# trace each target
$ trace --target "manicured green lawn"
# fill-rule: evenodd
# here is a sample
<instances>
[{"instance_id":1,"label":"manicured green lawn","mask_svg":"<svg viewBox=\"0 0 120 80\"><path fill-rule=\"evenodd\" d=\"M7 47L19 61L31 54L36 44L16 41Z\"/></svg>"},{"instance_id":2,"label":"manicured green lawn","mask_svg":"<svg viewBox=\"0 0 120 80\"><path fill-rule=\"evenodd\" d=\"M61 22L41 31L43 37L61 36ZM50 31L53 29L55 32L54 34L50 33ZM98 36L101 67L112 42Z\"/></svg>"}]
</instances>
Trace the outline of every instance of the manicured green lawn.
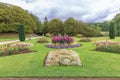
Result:
<instances>
[{"instance_id":1,"label":"manicured green lawn","mask_svg":"<svg viewBox=\"0 0 120 80\"><path fill-rule=\"evenodd\" d=\"M17 40L19 38L0 38L0 42L10 41L13 40Z\"/></svg>"},{"instance_id":2,"label":"manicured green lawn","mask_svg":"<svg viewBox=\"0 0 120 80\"><path fill-rule=\"evenodd\" d=\"M80 57L82 62L83 62L83 67L75 66L61 66L47 67L43 67L43 64L45 57L49 51L55 50L57 49L53 49L47 48L44 46L47 44L36 43L37 40L26 41L32 43L35 45L31 48L33 49L37 51L38 52L29 53L25 54L11 55L13 56L0 57L0 77L120 77L120 54L110 53L94 51L95 47L96 46L92 43L100 38L92 38L93 41L91 42L85 43L87 42L80 43L84 45L81 47L76 48L72 48L72 50L74 50L78 53ZM120 38L116 38L116 40L120 40ZM100 39L101 40L106 39L104 38ZM78 40L77 38L76 40Z\"/></svg>"}]
</instances>

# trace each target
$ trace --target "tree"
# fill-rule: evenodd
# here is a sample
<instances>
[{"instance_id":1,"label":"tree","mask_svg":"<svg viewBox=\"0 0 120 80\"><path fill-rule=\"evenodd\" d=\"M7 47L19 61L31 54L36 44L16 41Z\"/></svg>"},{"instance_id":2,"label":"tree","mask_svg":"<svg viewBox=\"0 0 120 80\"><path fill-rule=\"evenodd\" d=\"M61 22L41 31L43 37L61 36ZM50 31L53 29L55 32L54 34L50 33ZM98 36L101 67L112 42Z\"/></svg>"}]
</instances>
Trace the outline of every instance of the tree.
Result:
<instances>
[{"instance_id":1,"label":"tree","mask_svg":"<svg viewBox=\"0 0 120 80\"><path fill-rule=\"evenodd\" d=\"M43 32L45 35L48 31L48 20L46 16L45 16L43 25L42 30L43 28Z\"/></svg>"},{"instance_id":2,"label":"tree","mask_svg":"<svg viewBox=\"0 0 120 80\"><path fill-rule=\"evenodd\" d=\"M76 34L75 30L76 26L76 22L77 23L75 19L71 17L67 19L64 23L64 33L68 35L71 35L72 36Z\"/></svg>"},{"instance_id":3,"label":"tree","mask_svg":"<svg viewBox=\"0 0 120 80\"><path fill-rule=\"evenodd\" d=\"M34 33L41 34L43 33L43 29L42 24L39 18L35 15L31 13L31 17L32 15L34 22L35 20L36 26L36 31L35 29Z\"/></svg>"},{"instance_id":4,"label":"tree","mask_svg":"<svg viewBox=\"0 0 120 80\"><path fill-rule=\"evenodd\" d=\"M20 42L21 41L25 41L25 31L23 23L22 25L21 23L18 27L19 37Z\"/></svg>"},{"instance_id":5,"label":"tree","mask_svg":"<svg viewBox=\"0 0 120 80\"><path fill-rule=\"evenodd\" d=\"M4 3L0 3L0 24L3 23L5 23L5 25L3 29L2 27L0 31L5 32L17 32L17 27L15 26L17 26L21 23L23 23L25 25L25 29L27 33L32 33L37 29L37 25L35 19L33 19L33 18L30 13L29 13L23 9L17 6L12 5Z\"/></svg>"},{"instance_id":6,"label":"tree","mask_svg":"<svg viewBox=\"0 0 120 80\"><path fill-rule=\"evenodd\" d=\"M49 20L48 27L48 33L50 33L54 35L63 34L64 34L63 25L62 21L60 19L56 18L52 19L50 22Z\"/></svg>"},{"instance_id":7,"label":"tree","mask_svg":"<svg viewBox=\"0 0 120 80\"><path fill-rule=\"evenodd\" d=\"M113 20L114 22L114 23L116 30L116 36L120 36L120 13L116 15Z\"/></svg>"},{"instance_id":8,"label":"tree","mask_svg":"<svg viewBox=\"0 0 120 80\"><path fill-rule=\"evenodd\" d=\"M115 31L114 22L111 22L110 24L109 33L109 37L110 39L114 39L115 37Z\"/></svg>"}]
</instances>

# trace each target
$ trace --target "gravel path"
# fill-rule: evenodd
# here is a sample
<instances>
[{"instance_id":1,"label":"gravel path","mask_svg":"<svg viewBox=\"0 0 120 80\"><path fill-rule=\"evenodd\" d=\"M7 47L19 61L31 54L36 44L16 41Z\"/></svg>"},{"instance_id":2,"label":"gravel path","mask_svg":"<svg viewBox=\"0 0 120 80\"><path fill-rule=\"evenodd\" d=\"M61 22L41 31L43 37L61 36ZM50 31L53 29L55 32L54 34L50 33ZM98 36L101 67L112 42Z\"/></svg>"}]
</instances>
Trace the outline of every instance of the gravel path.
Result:
<instances>
[{"instance_id":1,"label":"gravel path","mask_svg":"<svg viewBox=\"0 0 120 80\"><path fill-rule=\"evenodd\" d=\"M0 46L2 44L12 43L17 42L19 42L19 40L12 40L14 41L10 41L0 42ZM32 39L36 39L41 37L42 36L38 37L35 37L31 38ZM26 40L30 40L31 39L30 38L26 38Z\"/></svg>"}]
</instances>

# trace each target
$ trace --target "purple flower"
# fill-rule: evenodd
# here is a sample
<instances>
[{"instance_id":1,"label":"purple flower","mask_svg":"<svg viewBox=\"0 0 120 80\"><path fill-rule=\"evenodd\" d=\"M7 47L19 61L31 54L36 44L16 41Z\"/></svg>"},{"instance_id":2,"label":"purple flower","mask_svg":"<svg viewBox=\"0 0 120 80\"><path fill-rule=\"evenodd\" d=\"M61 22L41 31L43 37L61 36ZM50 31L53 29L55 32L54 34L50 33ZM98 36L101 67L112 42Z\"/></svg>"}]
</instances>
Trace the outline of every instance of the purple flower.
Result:
<instances>
[{"instance_id":1,"label":"purple flower","mask_svg":"<svg viewBox=\"0 0 120 80\"><path fill-rule=\"evenodd\" d=\"M55 46L57 45L46 45L46 47L51 48L59 49L70 48L79 47L83 45L79 44L76 44L74 45L70 45L64 46L63 44L62 46L60 45Z\"/></svg>"},{"instance_id":2,"label":"purple flower","mask_svg":"<svg viewBox=\"0 0 120 80\"><path fill-rule=\"evenodd\" d=\"M69 44L73 42L74 41L72 37L66 36L53 36L52 39L52 43L53 43L66 44L66 43Z\"/></svg>"}]
</instances>

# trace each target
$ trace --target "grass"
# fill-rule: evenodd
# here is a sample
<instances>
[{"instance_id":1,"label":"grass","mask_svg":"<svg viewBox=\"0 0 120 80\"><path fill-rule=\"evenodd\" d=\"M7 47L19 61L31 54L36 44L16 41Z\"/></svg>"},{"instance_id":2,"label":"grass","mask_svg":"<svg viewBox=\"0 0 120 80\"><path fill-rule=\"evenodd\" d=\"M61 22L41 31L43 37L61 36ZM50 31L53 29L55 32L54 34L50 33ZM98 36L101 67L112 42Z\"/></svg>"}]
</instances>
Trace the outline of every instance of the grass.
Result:
<instances>
[{"instance_id":1,"label":"grass","mask_svg":"<svg viewBox=\"0 0 120 80\"><path fill-rule=\"evenodd\" d=\"M0 42L10 41L15 40L19 40L18 33L0 33ZM33 37L38 37L40 35L32 34L26 34L26 38Z\"/></svg>"},{"instance_id":2,"label":"grass","mask_svg":"<svg viewBox=\"0 0 120 80\"><path fill-rule=\"evenodd\" d=\"M10 41L15 40L17 40L17 38L0 38L0 42Z\"/></svg>"},{"instance_id":3,"label":"grass","mask_svg":"<svg viewBox=\"0 0 120 80\"><path fill-rule=\"evenodd\" d=\"M84 45L81 47L76 48L72 48L72 50L74 50L78 53L80 57L82 62L83 62L83 67L75 66L61 66L47 67L43 67L43 62L45 58L45 57L49 51L55 50L57 49L53 49L47 48L44 46L46 45L45 43L41 44L42 43L36 43L37 40L31 40L26 42L32 42L35 46L32 47L32 49L38 51L36 52L24 54L15 55L3 57L0 57L0 77L120 77L120 54L110 53L103 52L93 51L95 48L95 44L94 46L93 42L98 40L99 38L92 38L93 41L91 42L82 42L80 43ZM105 40L105 38L100 38L100 41L101 40ZM120 40L120 38L119 37L114 40ZM76 42L77 41L80 39L76 38Z\"/></svg>"},{"instance_id":4,"label":"grass","mask_svg":"<svg viewBox=\"0 0 120 80\"><path fill-rule=\"evenodd\" d=\"M13 40L17 40L18 38L18 34L16 33L17 34L13 33L0 33L0 42L10 41Z\"/></svg>"}]
</instances>

